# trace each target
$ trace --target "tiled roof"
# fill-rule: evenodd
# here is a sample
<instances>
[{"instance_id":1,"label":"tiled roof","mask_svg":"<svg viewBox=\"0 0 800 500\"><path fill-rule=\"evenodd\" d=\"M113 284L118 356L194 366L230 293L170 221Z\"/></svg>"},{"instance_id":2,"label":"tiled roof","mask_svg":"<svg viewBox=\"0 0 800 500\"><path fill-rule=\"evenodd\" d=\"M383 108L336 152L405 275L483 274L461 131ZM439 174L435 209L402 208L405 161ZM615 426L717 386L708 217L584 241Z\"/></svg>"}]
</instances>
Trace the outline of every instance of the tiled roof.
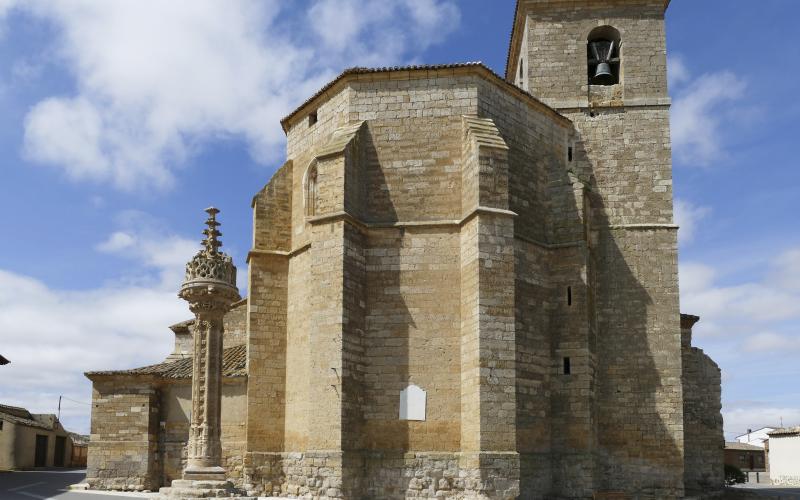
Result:
<instances>
[{"instance_id":1,"label":"tiled roof","mask_svg":"<svg viewBox=\"0 0 800 500\"><path fill-rule=\"evenodd\" d=\"M73 442L73 445L84 446L88 445L90 440L90 436L86 435L82 435L75 433L70 432L69 434Z\"/></svg>"},{"instance_id":2,"label":"tiled roof","mask_svg":"<svg viewBox=\"0 0 800 500\"><path fill-rule=\"evenodd\" d=\"M346 69L337 77L300 105L293 111L281 119L281 124L285 132L288 131L288 122L306 106L327 92L343 79L351 75L358 75L404 71L405 72L433 71L450 69L465 68L476 68L484 71L493 78L496 78L499 82L523 94L537 103L550 110L558 116L564 118L561 114L528 92L508 82L483 63L479 62L452 63L446 64L383 67L377 68L355 67Z\"/></svg>"},{"instance_id":3,"label":"tiled roof","mask_svg":"<svg viewBox=\"0 0 800 500\"><path fill-rule=\"evenodd\" d=\"M516 26L519 14L520 0L517 0L514 9L514 17L512 23L512 28L511 32L509 36L509 44L507 54L506 64L505 69L505 78L508 79L512 51L514 44L514 37L516 29Z\"/></svg>"},{"instance_id":4,"label":"tiled roof","mask_svg":"<svg viewBox=\"0 0 800 500\"><path fill-rule=\"evenodd\" d=\"M149 375L167 379L184 379L191 378L193 361L190 357L176 361L161 363L144 367L125 370L87 372L85 376L130 375ZM239 345L227 348L223 352L223 377L243 377L247 375L246 370L246 345Z\"/></svg>"},{"instance_id":5,"label":"tiled roof","mask_svg":"<svg viewBox=\"0 0 800 500\"><path fill-rule=\"evenodd\" d=\"M45 424L34 419L33 415L29 411L23 408L5 405L0 404L0 419L16 424L31 427L51 430L51 427L46 425Z\"/></svg>"},{"instance_id":6,"label":"tiled roof","mask_svg":"<svg viewBox=\"0 0 800 500\"><path fill-rule=\"evenodd\" d=\"M725 450L751 451L764 451L764 448L757 446L745 443L737 442L725 442Z\"/></svg>"},{"instance_id":7,"label":"tiled roof","mask_svg":"<svg viewBox=\"0 0 800 500\"><path fill-rule=\"evenodd\" d=\"M767 433L770 436L783 436L796 435L800 435L800 425L795 427L783 428L776 429Z\"/></svg>"}]
</instances>

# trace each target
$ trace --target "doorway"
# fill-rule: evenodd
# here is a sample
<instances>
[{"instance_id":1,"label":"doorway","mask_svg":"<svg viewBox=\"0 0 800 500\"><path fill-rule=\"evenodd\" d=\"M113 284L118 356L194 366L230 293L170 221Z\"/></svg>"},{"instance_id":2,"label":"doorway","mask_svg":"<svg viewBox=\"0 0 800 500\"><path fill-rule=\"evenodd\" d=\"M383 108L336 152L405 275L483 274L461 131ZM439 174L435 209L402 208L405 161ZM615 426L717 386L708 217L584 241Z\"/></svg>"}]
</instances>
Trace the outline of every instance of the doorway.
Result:
<instances>
[{"instance_id":1,"label":"doorway","mask_svg":"<svg viewBox=\"0 0 800 500\"><path fill-rule=\"evenodd\" d=\"M46 462L48 443L48 436L44 435L36 435L35 456L35 460L34 467L46 467Z\"/></svg>"},{"instance_id":2,"label":"doorway","mask_svg":"<svg viewBox=\"0 0 800 500\"><path fill-rule=\"evenodd\" d=\"M62 436L56 436L55 439L54 462L54 467L64 467L65 463L66 437Z\"/></svg>"}]
</instances>

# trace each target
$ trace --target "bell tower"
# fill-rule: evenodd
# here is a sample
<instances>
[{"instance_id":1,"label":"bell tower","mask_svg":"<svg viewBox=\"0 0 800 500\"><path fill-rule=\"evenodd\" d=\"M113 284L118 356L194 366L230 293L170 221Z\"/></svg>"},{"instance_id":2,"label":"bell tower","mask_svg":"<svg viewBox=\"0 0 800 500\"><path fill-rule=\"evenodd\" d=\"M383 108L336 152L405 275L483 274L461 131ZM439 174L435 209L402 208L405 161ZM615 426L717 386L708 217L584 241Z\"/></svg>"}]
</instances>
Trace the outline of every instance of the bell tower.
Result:
<instances>
[{"instance_id":1,"label":"bell tower","mask_svg":"<svg viewBox=\"0 0 800 500\"><path fill-rule=\"evenodd\" d=\"M562 0L519 0L506 70L506 78L556 109L562 110L604 106L634 106L667 104L666 52L664 21L668 0L575 0L566 2Z\"/></svg>"},{"instance_id":2,"label":"bell tower","mask_svg":"<svg viewBox=\"0 0 800 500\"><path fill-rule=\"evenodd\" d=\"M586 294L594 297L587 343L587 367L574 366L572 370L587 374L582 389L591 398L590 407L578 416L573 407L556 403L575 397L568 385L552 384L552 417L560 421L567 439L551 438L552 496L570 498L621 493L658 498L683 498L683 434L680 333L677 270L677 227L673 222L672 172L664 16L669 0L518 0L505 78L555 109L574 123L574 136L564 149L568 151L567 175L552 174L551 185L579 179L586 194L584 211L588 226L585 247L594 272L585 277ZM551 344L562 345L572 329L559 320L551 321ZM560 362L558 351L552 352L554 366ZM572 434L589 436L585 440L569 439Z\"/></svg>"}]
</instances>

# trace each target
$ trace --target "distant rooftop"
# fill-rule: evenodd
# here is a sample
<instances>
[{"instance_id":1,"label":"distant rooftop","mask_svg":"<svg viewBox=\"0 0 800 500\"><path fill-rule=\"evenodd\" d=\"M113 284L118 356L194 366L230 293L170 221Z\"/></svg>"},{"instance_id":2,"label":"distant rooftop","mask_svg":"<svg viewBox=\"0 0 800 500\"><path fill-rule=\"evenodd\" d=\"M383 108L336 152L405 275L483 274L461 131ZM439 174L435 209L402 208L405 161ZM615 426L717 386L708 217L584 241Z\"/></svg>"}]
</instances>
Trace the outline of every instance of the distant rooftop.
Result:
<instances>
[{"instance_id":1,"label":"distant rooftop","mask_svg":"<svg viewBox=\"0 0 800 500\"><path fill-rule=\"evenodd\" d=\"M6 358L4 356L0 355L0 365L5 365L10 363L10 361Z\"/></svg>"},{"instance_id":2,"label":"distant rooftop","mask_svg":"<svg viewBox=\"0 0 800 500\"><path fill-rule=\"evenodd\" d=\"M740 435L736 436L737 440L739 438L746 437L749 435L758 433L762 431L767 431L767 432L771 431L775 429L774 427L767 426L756 429L751 429L747 432Z\"/></svg>"},{"instance_id":3,"label":"distant rooftop","mask_svg":"<svg viewBox=\"0 0 800 500\"><path fill-rule=\"evenodd\" d=\"M43 417L40 415L34 415L24 408L0 404L0 419L10 422L14 424L43 429L52 430L53 426L47 424L36 417Z\"/></svg>"},{"instance_id":4,"label":"distant rooftop","mask_svg":"<svg viewBox=\"0 0 800 500\"><path fill-rule=\"evenodd\" d=\"M796 427L779 428L767 433L770 437L777 436L783 436L800 435L800 426L794 426Z\"/></svg>"},{"instance_id":5,"label":"distant rooftop","mask_svg":"<svg viewBox=\"0 0 800 500\"><path fill-rule=\"evenodd\" d=\"M753 445L745 443L737 442L725 442L725 450L753 451L764 451L764 449L758 446Z\"/></svg>"}]
</instances>

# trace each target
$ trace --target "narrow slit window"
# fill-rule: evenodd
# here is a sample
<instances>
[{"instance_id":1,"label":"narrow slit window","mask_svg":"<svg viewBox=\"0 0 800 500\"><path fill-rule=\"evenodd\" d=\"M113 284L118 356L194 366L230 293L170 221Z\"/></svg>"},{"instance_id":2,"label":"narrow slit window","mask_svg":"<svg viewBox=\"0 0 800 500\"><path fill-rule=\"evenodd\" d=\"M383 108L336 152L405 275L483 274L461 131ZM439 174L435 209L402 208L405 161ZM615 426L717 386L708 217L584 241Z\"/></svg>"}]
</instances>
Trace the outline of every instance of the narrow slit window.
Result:
<instances>
[{"instance_id":1,"label":"narrow slit window","mask_svg":"<svg viewBox=\"0 0 800 500\"><path fill-rule=\"evenodd\" d=\"M566 376L571 374L571 361L569 357L564 357L563 360L563 372Z\"/></svg>"},{"instance_id":2,"label":"narrow slit window","mask_svg":"<svg viewBox=\"0 0 800 500\"><path fill-rule=\"evenodd\" d=\"M316 215L318 194L318 189L317 185L318 175L317 165L314 161L307 171L305 183L305 195L304 199L305 203L305 215L311 217Z\"/></svg>"},{"instance_id":3,"label":"narrow slit window","mask_svg":"<svg viewBox=\"0 0 800 500\"><path fill-rule=\"evenodd\" d=\"M309 127L312 126L318 122L318 113L319 112L315 111L308 115L308 123Z\"/></svg>"},{"instance_id":4,"label":"narrow slit window","mask_svg":"<svg viewBox=\"0 0 800 500\"><path fill-rule=\"evenodd\" d=\"M567 289L567 305L570 306L572 305L572 291L571 286L568 286Z\"/></svg>"},{"instance_id":5,"label":"narrow slit window","mask_svg":"<svg viewBox=\"0 0 800 500\"><path fill-rule=\"evenodd\" d=\"M573 161L573 148L574 147L570 146L568 148L568 161L571 162Z\"/></svg>"}]
</instances>

